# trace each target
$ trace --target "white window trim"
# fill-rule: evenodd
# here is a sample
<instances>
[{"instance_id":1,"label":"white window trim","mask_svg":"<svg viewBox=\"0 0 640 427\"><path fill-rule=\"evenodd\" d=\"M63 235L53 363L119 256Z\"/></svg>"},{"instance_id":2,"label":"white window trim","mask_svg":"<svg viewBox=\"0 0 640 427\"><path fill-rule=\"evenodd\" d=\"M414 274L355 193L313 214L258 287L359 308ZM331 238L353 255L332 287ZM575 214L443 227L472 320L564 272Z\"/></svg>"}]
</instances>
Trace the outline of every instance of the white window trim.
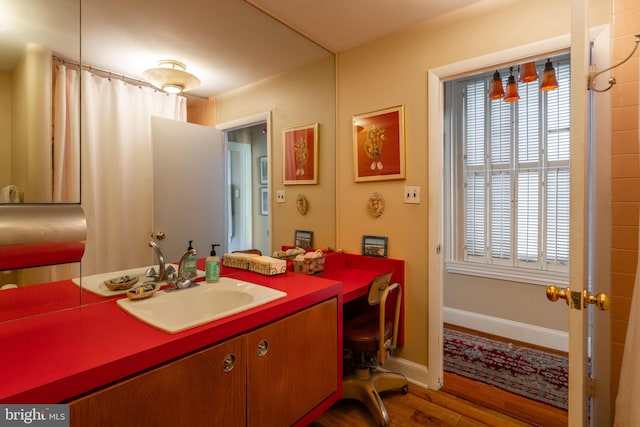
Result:
<instances>
[{"instance_id":1,"label":"white window trim","mask_svg":"<svg viewBox=\"0 0 640 427\"><path fill-rule=\"evenodd\" d=\"M445 262L445 267L448 273L460 274L521 283L544 286L554 285L560 287L566 287L569 283L569 273L550 271L545 271L534 269L528 269L521 267L515 267L492 264L485 264L461 261L455 261L449 260Z\"/></svg>"}]
</instances>

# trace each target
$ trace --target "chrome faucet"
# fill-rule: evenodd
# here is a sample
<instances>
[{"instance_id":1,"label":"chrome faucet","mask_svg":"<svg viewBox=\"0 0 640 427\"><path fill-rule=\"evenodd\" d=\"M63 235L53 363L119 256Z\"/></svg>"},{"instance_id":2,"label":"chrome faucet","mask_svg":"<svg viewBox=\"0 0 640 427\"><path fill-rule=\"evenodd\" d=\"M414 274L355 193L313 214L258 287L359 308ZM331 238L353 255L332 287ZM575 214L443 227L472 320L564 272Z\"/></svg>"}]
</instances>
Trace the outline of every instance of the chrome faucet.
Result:
<instances>
[{"instance_id":1,"label":"chrome faucet","mask_svg":"<svg viewBox=\"0 0 640 427\"><path fill-rule=\"evenodd\" d=\"M199 284L192 281L197 275L197 272L194 270L188 272L186 278L184 275L184 268L188 257L197 255L197 251L194 249L190 249L185 252L182 256L180 260L177 275L172 273L167 282L174 286L175 290L184 289L195 286L198 286Z\"/></svg>"},{"instance_id":2,"label":"chrome faucet","mask_svg":"<svg viewBox=\"0 0 640 427\"><path fill-rule=\"evenodd\" d=\"M163 255L158 245L154 241L150 241L149 246L153 248L155 252L158 259L158 273L153 266L145 272L145 277L152 278L154 282L167 281L169 276L176 271L172 265L166 266Z\"/></svg>"}]
</instances>

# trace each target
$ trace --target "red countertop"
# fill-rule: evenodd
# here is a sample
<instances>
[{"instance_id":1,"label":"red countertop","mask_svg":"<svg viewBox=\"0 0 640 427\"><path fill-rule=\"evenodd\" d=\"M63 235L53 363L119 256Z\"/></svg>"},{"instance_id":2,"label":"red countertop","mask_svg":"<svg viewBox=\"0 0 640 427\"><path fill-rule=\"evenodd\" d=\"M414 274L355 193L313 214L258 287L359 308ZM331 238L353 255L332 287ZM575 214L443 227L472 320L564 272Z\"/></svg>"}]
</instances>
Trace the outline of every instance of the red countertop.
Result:
<instances>
[{"instance_id":1,"label":"red countertop","mask_svg":"<svg viewBox=\"0 0 640 427\"><path fill-rule=\"evenodd\" d=\"M0 324L0 340L2 347L0 354L0 403L53 403L64 402L84 393L251 330L332 297L337 297L339 310L339 338L341 342L342 286L339 281L291 273L275 276L267 276L223 267L223 275L264 285L286 292L286 297L241 313L175 334L169 334L137 320L118 307L115 298L92 304ZM199 260L199 268L204 268L204 260Z\"/></svg>"}]
</instances>

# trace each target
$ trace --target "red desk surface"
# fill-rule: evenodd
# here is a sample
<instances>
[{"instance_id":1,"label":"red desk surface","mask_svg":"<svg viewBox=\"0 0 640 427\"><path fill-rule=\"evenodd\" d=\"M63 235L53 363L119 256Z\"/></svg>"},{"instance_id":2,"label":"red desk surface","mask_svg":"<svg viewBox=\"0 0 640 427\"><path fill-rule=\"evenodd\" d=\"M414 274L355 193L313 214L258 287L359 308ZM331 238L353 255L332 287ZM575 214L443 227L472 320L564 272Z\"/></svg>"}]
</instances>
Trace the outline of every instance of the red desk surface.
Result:
<instances>
[{"instance_id":1,"label":"red desk surface","mask_svg":"<svg viewBox=\"0 0 640 427\"><path fill-rule=\"evenodd\" d=\"M6 302L27 296L33 304L14 309L32 317L0 323L0 340L3 349L0 353L0 403L54 403L63 402L89 391L245 332L330 298L337 297L339 305L339 345L338 364L342 367L342 304L366 294L369 283L375 275L394 269L393 280L404 284L404 261L374 258L347 254L327 254L325 272L319 276L310 277L289 272L279 276L265 276L222 266L221 275L254 282L287 292L287 297L232 316L175 334L169 334L137 320L119 308L115 298L102 298L83 290L82 297L86 305L71 307L57 302L69 300L61 296L70 293L77 297L79 288L68 280L21 289L21 294L2 291ZM46 304L54 312L38 315L29 311ZM341 390L324 404L329 404L340 396ZM204 269L204 259L198 259L198 269ZM2 308L12 310L12 304Z\"/></svg>"}]
</instances>

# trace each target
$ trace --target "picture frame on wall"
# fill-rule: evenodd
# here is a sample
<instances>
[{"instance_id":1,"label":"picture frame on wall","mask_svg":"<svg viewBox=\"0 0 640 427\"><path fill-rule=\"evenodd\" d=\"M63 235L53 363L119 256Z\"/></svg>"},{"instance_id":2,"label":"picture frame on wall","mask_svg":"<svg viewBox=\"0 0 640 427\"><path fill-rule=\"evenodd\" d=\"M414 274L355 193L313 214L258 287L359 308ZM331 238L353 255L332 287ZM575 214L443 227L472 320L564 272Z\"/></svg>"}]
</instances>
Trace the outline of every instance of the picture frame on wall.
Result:
<instances>
[{"instance_id":1,"label":"picture frame on wall","mask_svg":"<svg viewBox=\"0 0 640 427\"><path fill-rule=\"evenodd\" d=\"M259 158L259 166L260 180L260 184L267 184L268 182L268 173L267 156L262 156L260 157Z\"/></svg>"},{"instance_id":2,"label":"picture frame on wall","mask_svg":"<svg viewBox=\"0 0 640 427\"><path fill-rule=\"evenodd\" d=\"M313 231L299 230L295 230L294 237L294 246L305 249L309 249L313 248Z\"/></svg>"},{"instance_id":3,"label":"picture frame on wall","mask_svg":"<svg viewBox=\"0 0 640 427\"><path fill-rule=\"evenodd\" d=\"M264 188L260 188L260 197L261 195L260 202L261 200L260 207L260 214L263 215L268 215L268 203L269 205L268 188L266 187L262 187Z\"/></svg>"},{"instance_id":4,"label":"picture frame on wall","mask_svg":"<svg viewBox=\"0 0 640 427\"><path fill-rule=\"evenodd\" d=\"M404 106L401 105L385 109L353 116L353 142L354 178L356 182L406 179L405 162Z\"/></svg>"},{"instance_id":5,"label":"picture frame on wall","mask_svg":"<svg viewBox=\"0 0 640 427\"><path fill-rule=\"evenodd\" d=\"M302 184L317 184L318 180L318 122L308 125L283 129L283 185Z\"/></svg>"},{"instance_id":6,"label":"picture frame on wall","mask_svg":"<svg viewBox=\"0 0 640 427\"><path fill-rule=\"evenodd\" d=\"M375 257L386 258L388 249L388 238L383 236L378 236L364 235L362 239L362 255Z\"/></svg>"}]
</instances>

